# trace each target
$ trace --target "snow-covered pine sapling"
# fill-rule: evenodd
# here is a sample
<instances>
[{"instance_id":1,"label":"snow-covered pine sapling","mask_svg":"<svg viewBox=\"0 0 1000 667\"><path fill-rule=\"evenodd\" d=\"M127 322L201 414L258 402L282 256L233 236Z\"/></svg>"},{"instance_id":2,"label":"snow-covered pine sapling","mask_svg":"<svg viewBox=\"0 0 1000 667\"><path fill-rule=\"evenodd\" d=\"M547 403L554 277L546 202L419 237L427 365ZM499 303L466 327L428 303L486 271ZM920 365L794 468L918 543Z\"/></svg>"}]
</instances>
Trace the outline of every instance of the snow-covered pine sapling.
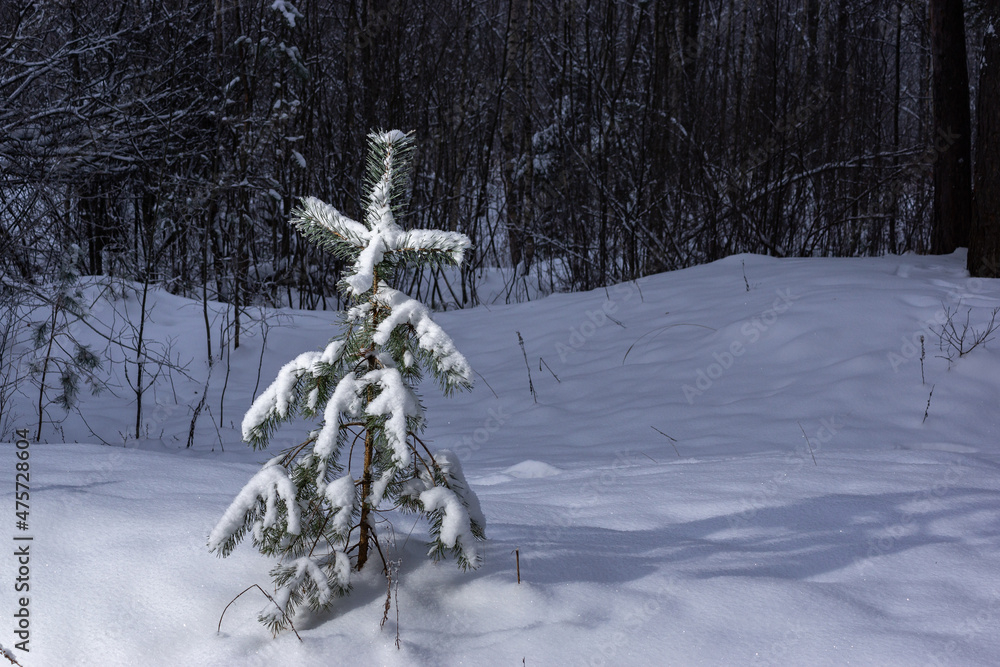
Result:
<instances>
[{"instance_id":1,"label":"snow-covered pine sapling","mask_svg":"<svg viewBox=\"0 0 1000 667\"><path fill-rule=\"evenodd\" d=\"M71 329L71 323L75 320L81 320L87 316L83 295L78 283L80 276L78 264L80 249L75 243L69 247L69 254L62 260L54 293L48 298L50 311L46 319L33 325L31 339L37 356L30 361L29 368L32 382L38 387L37 410L38 421L35 439L40 440L48 406L55 403L68 412L77 403L79 383L81 376L91 388L92 393L98 394L104 386L94 373L101 365L100 359L91 351L90 347L79 342ZM62 392L50 400L49 393L54 389L51 376L58 372L58 385Z\"/></svg>"},{"instance_id":2,"label":"snow-covered pine sapling","mask_svg":"<svg viewBox=\"0 0 1000 667\"><path fill-rule=\"evenodd\" d=\"M444 331L433 321L427 307L386 284L396 270L405 263L459 265L471 242L460 233L417 229L405 231L395 221L408 186L407 166L413 140L400 131L369 134L366 207L363 223L352 220L317 198L304 198L290 221L307 239L350 264L339 287L351 301L342 335L331 340L324 350L304 352L283 367L272 384L253 403L242 423L243 438L256 449L266 447L279 424L300 415L321 420L305 439L269 460L239 493L209 537L208 548L226 557L247 534L262 553L280 559L272 570L276 602L259 617L275 634L285 627L301 603L318 612L350 590L352 571L360 571L377 551L384 574L389 570L376 518L388 510L399 509L424 515L430 524L430 554L436 559L451 553L463 569L479 566L476 539L485 539L485 522L478 500L465 479L457 457L447 450L431 453L418 436L424 427L424 410L414 390L426 369L438 380L445 394L472 386L472 369Z\"/></svg>"}]
</instances>

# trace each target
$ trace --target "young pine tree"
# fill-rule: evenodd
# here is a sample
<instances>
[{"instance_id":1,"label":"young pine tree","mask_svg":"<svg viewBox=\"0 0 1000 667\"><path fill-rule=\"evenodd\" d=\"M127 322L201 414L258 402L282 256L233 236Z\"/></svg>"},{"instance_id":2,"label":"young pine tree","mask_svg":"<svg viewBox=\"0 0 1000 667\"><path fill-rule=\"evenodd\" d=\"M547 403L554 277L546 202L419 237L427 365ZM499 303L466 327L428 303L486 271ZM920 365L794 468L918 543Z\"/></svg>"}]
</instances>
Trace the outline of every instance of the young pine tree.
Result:
<instances>
[{"instance_id":1,"label":"young pine tree","mask_svg":"<svg viewBox=\"0 0 1000 667\"><path fill-rule=\"evenodd\" d=\"M79 342L70 327L74 321L84 319L88 314L83 293L78 283L80 276L78 264L80 249L75 243L69 247L69 254L62 260L55 289L50 299L50 312L46 319L33 325L31 339L36 355L30 362L28 368L31 380L38 389L36 441L41 439L44 423L53 423L47 417L48 407L53 403L68 411L76 405L81 377L90 386L92 393L99 394L104 384L93 374L101 365L100 359L88 346ZM62 391L54 398L49 398L53 389L53 374L58 374L58 387Z\"/></svg>"},{"instance_id":2,"label":"young pine tree","mask_svg":"<svg viewBox=\"0 0 1000 667\"><path fill-rule=\"evenodd\" d=\"M459 265L471 243L463 234L433 230L402 230L395 220L408 185L408 157L413 144L408 134L392 131L369 134L367 204L363 224L348 218L318 199L304 197L291 222L307 239L351 264L340 287L353 305L346 313L345 332L320 351L304 352L282 368L274 382L253 403L242 423L243 438L256 449L266 447L279 424L300 415L321 420L305 439L269 460L239 493L209 537L209 549L226 557L247 534L261 553L279 559L272 571L276 601L259 617L275 634L285 627L301 603L318 612L349 591L352 571L360 571L376 552L387 574L386 558L375 519L385 510L396 509L423 514L430 521L430 555L436 559L451 553L463 569L480 565L475 540L484 538L485 521L477 498L466 482L457 457L446 449L432 454L418 436L424 427L424 410L414 390L426 369L438 380L445 394L472 386L472 369L423 304L388 286L387 281L403 263Z\"/></svg>"}]
</instances>

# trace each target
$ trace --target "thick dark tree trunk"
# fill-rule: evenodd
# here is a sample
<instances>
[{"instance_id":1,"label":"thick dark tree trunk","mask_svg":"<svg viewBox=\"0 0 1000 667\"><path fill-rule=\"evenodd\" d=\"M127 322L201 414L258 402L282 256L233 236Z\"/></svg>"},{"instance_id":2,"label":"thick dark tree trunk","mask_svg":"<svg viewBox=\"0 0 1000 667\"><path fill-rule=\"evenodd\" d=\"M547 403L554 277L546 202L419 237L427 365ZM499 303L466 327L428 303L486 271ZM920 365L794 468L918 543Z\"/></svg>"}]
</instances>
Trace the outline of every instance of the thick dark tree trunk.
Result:
<instances>
[{"instance_id":1,"label":"thick dark tree trunk","mask_svg":"<svg viewBox=\"0 0 1000 667\"><path fill-rule=\"evenodd\" d=\"M105 275L105 268L103 263L104 251L113 241L114 226L111 217L111 209L109 205L110 189L104 179L94 178L84 183L80 188L78 204L78 214L87 243L87 272L92 275Z\"/></svg>"},{"instance_id":2,"label":"thick dark tree trunk","mask_svg":"<svg viewBox=\"0 0 1000 667\"><path fill-rule=\"evenodd\" d=\"M532 0L512 0L508 9L502 103L501 143L504 161L502 172L506 225L512 265L516 268L520 265L526 274L531 262L533 249L527 228L531 213L528 207L532 164L529 159L531 138L530 95L531 60ZM524 167L518 169L519 161Z\"/></svg>"},{"instance_id":3,"label":"thick dark tree trunk","mask_svg":"<svg viewBox=\"0 0 1000 667\"><path fill-rule=\"evenodd\" d=\"M972 276L1000 278L1000 34L1000 11L994 8L992 17L984 38L977 102L977 126L975 182L968 260L968 268Z\"/></svg>"},{"instance_id":4,"label":"thick dark tree trunk","mask_svg":"<svg viewBox=\"0 0 1000 667\"><path fill-rule=\"evenodd\" d=\"M936 158L934 165L934 206L932 228L932 253L951 253L958 247L967 247L971 215L971 125L969 105L970 99L965 38L963 0L930 0L929 9L933 76L932 87Z\"/></svg>"}]
</instances>

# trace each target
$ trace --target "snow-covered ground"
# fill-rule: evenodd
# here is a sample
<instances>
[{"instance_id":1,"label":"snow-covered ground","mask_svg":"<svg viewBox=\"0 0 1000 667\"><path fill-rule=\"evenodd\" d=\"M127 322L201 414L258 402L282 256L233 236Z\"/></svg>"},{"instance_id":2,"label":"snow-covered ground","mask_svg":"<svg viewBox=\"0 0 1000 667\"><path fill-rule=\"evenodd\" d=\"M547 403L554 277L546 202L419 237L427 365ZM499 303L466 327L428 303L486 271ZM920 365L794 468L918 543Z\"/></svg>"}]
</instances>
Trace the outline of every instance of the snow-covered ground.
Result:
<instances>
[{"instance_id":1,"label":"snow-covered ground","mask_svg":"<svg viewBox=\"0 0 1000 667\"><path fill-rule=\"evenodd\" d=\"M774 259L746 255L585 294L559 294L528 303L443 313L436 316L481 376L474 391L445 399L430 385L424 392L431 441L458 452L488 518L485 566L471 573L423 558L425 528L402 516L394 524L398 585L385 627L381 627L386 581L373 571L328 616L295 619L301 642L289 631L275 639L255 619L267 602L257 589L243 595L219 618L232 598L254 583L268 588L270 563L245 543L227 560L206 551L207 534L266 455L241 446L236 428L256 386L265 388L279 367L301 351L321 348L332 334L333 313L283 311L269 331L258 383L261 336L247 336L233 358L220 420L222 375L213 375L208 411L200 418L196 445L184 450L191 410L205 377L202 306L157 291L152 336L172 341L191 373L147 396L146 440L101 444L72 416L64 425L64 442L31 443L30 653L13 652L24 667L142 665L467 665L670 665L703 664L875 665L1000 665L1000 339L949 362L940 348L937 319L946 307L980 330L1000 302L999 281L970 280L962 255L865 259ZM107 393L83 402L90 427L108 441L134 421L134 406ZM14 646L16 557L9 541L0 560L3 646ZM14 447L0 447L2 504L14 511ZM302 428L285 427L274 446L301 440ZM528 367L538 402L528 392ZM27 428L31 406L20 407Z\"/></svg>"}]
</instances>

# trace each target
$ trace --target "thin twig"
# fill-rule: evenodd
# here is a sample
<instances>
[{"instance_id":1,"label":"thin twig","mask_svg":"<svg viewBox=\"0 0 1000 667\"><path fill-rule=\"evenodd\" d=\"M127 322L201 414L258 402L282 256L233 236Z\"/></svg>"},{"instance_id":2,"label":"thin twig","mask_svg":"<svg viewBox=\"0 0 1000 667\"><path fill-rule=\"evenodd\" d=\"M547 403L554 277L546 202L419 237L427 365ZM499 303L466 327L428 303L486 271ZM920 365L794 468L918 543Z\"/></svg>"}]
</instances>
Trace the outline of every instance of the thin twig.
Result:
<instances>
[{"instance_id":1,"label":"thin twig","mask_svg":"<svg viewBox=\"0 0 1000 667\"><path fill-rule=\"evenodd\" d=\"M292 621L284 611L266 591L257 584L253 584L233 598L225 607L220 617L217 629L217 633L221 633L221 625L224 615L230 606L240 597L251 589L256 588L271 602L277 607L289 624L289 625L300 642L304 642L296 630Z\"/></svg>"},{"instance_id":2,"label":"thin twig","mask_svg":"<svg viewBox=\"0 0 1000 667\"><path fill-rule=\"evenodd\" d=\"M804 436L807 444L807 447L814 462L814 465L818 466L811 444L807 435L805 431L800 422L797 422L800 427Z\"/></svg>"},{"instance_id":3,"label":"thin twig","mask_svg":"<svg viewBox=\"0 0 1000 667\"><path fill-rule=\"evenodd\" d=\"M922 385L926 384L925 383L924 365L925 355L925 338L922 334L920 337L921 351L920 361Z\"/></svg>"},{"instance_id":4,"label":"thin twig","mask_svg":"<svg viewBox=\"0 0 1000 667\"><path fill-rule=\"evenodd\" d=\"M544 360L542 357L539 357L539 369L540 371L543 364L558 382L561 383L561 381Z\"/></svg>"},{"instance_id":5,"label":"thin twig","mask_svg":"<svg viewBox=\"0 0 1000 667\"><path fill-rule=\"evenodd\" d=\"M677 454L678 458L682 457L681 456L678 449L675 444L677 441L676 439L653 426L651 428L667 438L671 441L671 443Z\"/></svg>"},{"instance_id":6,"label":"thin twig","mask_svg":"<svg viewBox=\"0 0 1000 667\"><path fill-rule=\"evenodd\" d=\"M396 561L396 573L397 575L394 584L395 611L396 619L396 626L395 643L397 650L401 650L400 632L399 613L398 590L399 576L398 572L401 565L401 560Z\"/></svg>"},{"instance_id":7,"label":"thin twig","mask_svg":"<svg viewBox=\"0 0 1000 667\"><path fill-rule=\"evenodd\" d=\"M384 628L384 624L387 622L391 606L392 585L393 581L392 570L386 564L385 573L387 584L387 591L383 611L383 617L380 624L380 629Z\"/></svg>"},{"instance_id":8,"label":"thin twig","mask_svg":"<svg viewBox=\"0 0 1000 667\"><path fill-rule=\"evenodd\" d=\"M605 316L610 320L615 323L619 326L623 328L628 328L628 327L618 320L606 312L605 311Z\"/></svg>"},{"instance_id":9,"label":"thin twig","mask_svg":"<svg viewBox=\"0 0 1000 667\"><path fill-rule=\"evenodd\" d=\"M527 358L524 342L520 332L516 332L526 365L529 382L529 390L535 403L537 404L537 395L533 385L530 373L530 365Z\"/></svg>"},{"instance_id":10,"label":"thin twig","mask_svg":"<svg viewBox=\"0 0 1000 667\"><path fill-rule=\"evenodd\" d=\"M13 665L17 667L24 667L16 659L12 653L1 644L0 645L0 654L5 658Z\"/></svg>"},{"instance_id":11,"label":"thin twig","mask_svg":"<svg viewBox=\"0 0 1000 667\"><path fill-rule=\"evenodd\" d=\"M409 538L416 526L419 521L420 517L419 514L414 522L414 523L407 535L401 547L400 548L400 552L404 549L407 543Z\"/></svg>"},{"instance_id":12,"label":"thin twig","mask_svg":"<svg viewBox=\"0 0 1000 667\"><path fill-rule=\"evenodd\" d=\"M297 446L289 449L279 464L286 467L299 455L303 448L316 441L316 437L309 437L304 442Z\"/></svg>"},{"instance_id":13,"label":"thin twig","mask_svg":"<svg viewBox=\"0 0 1000 667\"><path fill-rule=\"evenodd\" d=\"M946 344L948 348L947 354L937 356L948 360L950 364L957 358L963 357L980 345L984 345L992 339L994 334L1000 327L1000 323L996 322L997 315L1000 314L1000 308L994 308L991 315L991 319L982 331L978 330L971 326L971 308L968 309L962 332L958 332L953 319L957 312L953 312L946 306L944 310L947 319L938 333L939 339L939 347L944 353ZM971 337L971 342L966 340Z\"/></svg>"},{"instance_id":14,"label":"thin twig","mask_svg":"<svg viewBox=\"0 0 1000 667\"><path fill-rule=\"evenodd\" d=\"M929 412L929 407L931 402L931 398L933 394L934 386L936 385L932 385L929 394L927 401L927 404L925 408L925 412L923 418L922 423L926 422Z\"/></svg>"},{"instance_id":15,"label":"thin twig","mask_svg":"<svg viewBox=\"0 0 1000 667\"><path fill-rule=\"evenodd\" d=\"M477 371L473 371L480 377L496 398L500 398L499 397L495 391L486 380L484 376Z\"/></svg>"},{"instance_id":16,"label":"thin twig","mask_svg":"<svg viewBox=\"0 0 1000 667\"><path fill-rule=\"evenodd\" d=\"M444 475L441 469L437 463L435 457L430 451L426 444L414 433L410 432L409 435L413 437L415 441L419 443L427 454L436 472L443 477ZM427 472L431 472L429 468Z\"/></svg>"},{"instance_id":17,"label":"thin twig","mask_svg":"<svg viewBox=\"0 0 1000 667\"><path fill-rule=\"evenodd\" d=\"M631 344L623 357L622 365L624 365L628 355L631 351L642 339L651 334L658 334L668 329L679 326L688 326L704 328L714 332L717 329L703 325L688 323L677 323L675 324L670 324L653 331L647 332L634 341L632 345Z\"/></svg>"}]
</instances>

